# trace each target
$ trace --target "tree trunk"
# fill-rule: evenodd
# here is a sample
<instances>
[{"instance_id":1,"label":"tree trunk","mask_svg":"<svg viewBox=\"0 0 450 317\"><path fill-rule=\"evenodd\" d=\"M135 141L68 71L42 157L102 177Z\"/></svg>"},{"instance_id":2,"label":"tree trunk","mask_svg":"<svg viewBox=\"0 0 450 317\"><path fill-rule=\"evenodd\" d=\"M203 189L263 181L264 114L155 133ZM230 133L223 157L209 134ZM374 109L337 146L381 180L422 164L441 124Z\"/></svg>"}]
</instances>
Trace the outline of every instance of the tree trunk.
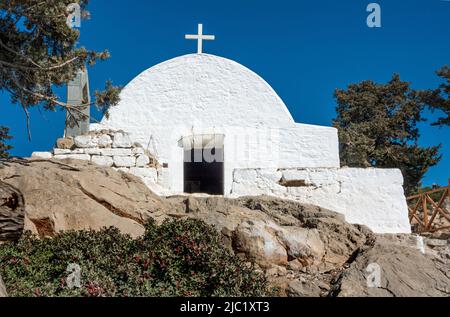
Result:
<instances>
[{"instance_id":1,"label":"tree trunk","mask_svg":"<svg viewBox=\"0 0 450 317\"><path fill-rule=\"evenodd\" d=\"M5 297L7 297L8 296L6 290L6 288L0 275L0 298Z\"/></svg>"},{"instance_id":2,"label":"tree trunk","mask_svg":"<svg viewBox=\"0 0 450 317\"><path fill-rule=\"evenodd\" d=\"M11 241L19 239L23 231L24 225L25 205L23 196L19 190L8 184L0 180L0 242Z\"/></svg>"}]
</instances>

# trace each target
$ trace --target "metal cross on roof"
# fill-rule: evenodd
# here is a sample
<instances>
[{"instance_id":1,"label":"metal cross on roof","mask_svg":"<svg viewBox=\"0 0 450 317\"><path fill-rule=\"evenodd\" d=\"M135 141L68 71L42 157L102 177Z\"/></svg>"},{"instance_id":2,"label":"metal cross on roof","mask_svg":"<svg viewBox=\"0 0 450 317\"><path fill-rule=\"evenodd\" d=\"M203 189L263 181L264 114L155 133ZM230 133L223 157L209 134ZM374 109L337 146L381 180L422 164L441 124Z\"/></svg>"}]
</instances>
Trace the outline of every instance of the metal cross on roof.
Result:
<instances>
[{"instance_id":1,"label":"metal cross on roof","mask_svg":"<svg viewBox=\"0 0 450 317\"><path fill-rule=\"evenodd\" d=\"M203 40L215 40L215 36L213 35L203 35L203 24L198 24L198 34L196 35L185 35L185 39L192 40L197 40L198 42L198 54L202 54Z\"/></svg>"}]
</instances>

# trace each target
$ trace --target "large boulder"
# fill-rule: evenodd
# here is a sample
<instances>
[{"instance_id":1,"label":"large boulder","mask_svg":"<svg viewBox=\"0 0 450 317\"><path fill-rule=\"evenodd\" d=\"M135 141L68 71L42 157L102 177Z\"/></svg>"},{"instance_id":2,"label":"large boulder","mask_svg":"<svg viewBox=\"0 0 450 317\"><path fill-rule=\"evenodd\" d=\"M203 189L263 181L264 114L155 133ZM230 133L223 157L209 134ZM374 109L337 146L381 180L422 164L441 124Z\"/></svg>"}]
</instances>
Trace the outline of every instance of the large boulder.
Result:
<instances>
[{"instance_id":1,"label":"large boulder","mask_svg":"<svg viewBox=\"0 0 450 317\"><path fill-rule=\"evenodd\" d=\"M447 251L446 256L440 257L427 250L424 255L414 244L408 243L406 239L378 236L374 246L361 251L349 267L336 277L330 295L344 297L431 297L450 296L450 258Z\"/></svg>"},{"instance_id":2,"label":"large boulder","mask_svg":"<svg viewBox=\"0 0 450 317\"><path fill-rule=\"evenodd\" d=\"M135 176L116 171L110 168L101 168L87 162L68 160L63 162L50 160L16 160L7 163L0 170L0 181L20 190L26 203L25 208L25 229L42 236L51 236L60 231L97 229L113 226L134 237L141 235L144 231L143 224L151 217L162 220L165 216L161 212L169 206L160 198L154 194Z\"/></svg>"},{"instance_id":3,"label":"large boulder","mask_svg":"<svg viewBox=\"0 0 450 317\"><path fill-rule=\"evenodd\" d=\"M353 254L373 239L373 234L364 227L352 225L346 222L342 216L336 213L314 206L267 196L251 197L244 197L237 199L229 199L221 197L191 197L180 196L167 198L174 204L181 204L185 206L185 216L200 219L214 226L228 239L228 243L235 252L264 268L281 265L285 266L294 261L300 264L300 268L308 267L324 272L346 263Z\"/></svg>"},{"instance_id":4,"label":"large boulder","mask_svg":"<svg viewBox=\"0 0 450 317\"><path fill-rule=\"evenodd\" d=\"M262 267L268 268L274 265L287 265L288 261L288 256L287 251L277 235L277 230L278 228L270 223L259 220L246 220L238 226L234 232L233 238L235 251L244 253L249 261L257 263Z\"/></svg>"}]
</instances>

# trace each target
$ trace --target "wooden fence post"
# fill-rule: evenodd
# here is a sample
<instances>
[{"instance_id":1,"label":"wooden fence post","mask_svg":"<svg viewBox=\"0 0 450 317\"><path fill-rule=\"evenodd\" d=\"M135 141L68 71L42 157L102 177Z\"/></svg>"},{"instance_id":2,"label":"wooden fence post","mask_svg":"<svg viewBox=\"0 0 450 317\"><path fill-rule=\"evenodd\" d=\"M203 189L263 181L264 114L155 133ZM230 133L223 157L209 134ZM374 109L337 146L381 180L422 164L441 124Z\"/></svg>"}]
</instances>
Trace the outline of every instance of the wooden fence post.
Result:
<instances>
[{"instance_id":1,"label":"wooden fence post","mask_svg":"<svg viewBox=\"0 0 450 317\"><path fill-rule=\"evenodd\" d=\"M424 231L427 231L429 227L428 217L427 198L426 200L427 194L425 193L423 194L422 195L422 203L423 215Z\"/></svg>"}]
</instances>

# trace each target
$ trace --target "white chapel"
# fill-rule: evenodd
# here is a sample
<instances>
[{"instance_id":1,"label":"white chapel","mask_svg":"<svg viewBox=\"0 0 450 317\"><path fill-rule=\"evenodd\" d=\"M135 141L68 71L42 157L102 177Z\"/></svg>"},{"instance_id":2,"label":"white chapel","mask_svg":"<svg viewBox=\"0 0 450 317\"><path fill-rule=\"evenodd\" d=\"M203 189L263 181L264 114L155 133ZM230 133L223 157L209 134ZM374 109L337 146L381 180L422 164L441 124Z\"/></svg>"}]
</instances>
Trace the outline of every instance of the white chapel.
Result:
<instances>
[{"instance_id":1,"label":"white chapel","mask_svg":"<svg viewBox=\"0 0 450 317\"><path fill-rule=\"evenodd\" d=\"M410 233L410 227L406 202L402 186L404 178L398 169L350 168L340 166L338 134L336 128L296 123L282 100L266 81L246 67L226 58L203 53L202 40L214 40L213 36L204 34L201 24L197 35L186 35L187 39L198 40L198 53L174 58L145 70L131 81L121 92L119 104L111 109L109 117L89 126L91 131L122 131L132 144L138 145L158 161L158 166L148 166L136 165L124 166L123 156L136 155L136 151L118 151L110 150L83 152L83 147L115 147L107 142L100 146L98 142L75 142L80 146L73 155L141 176L149 187L160 195L199 194L235 197L254 195L269 195L316 205L341 213L351 223L362 224L379 233ZM54 158L70 158L71 153L63 152L53 153ZM80 139L87 136L75 136Z\"/></svg>"}]
</instances>

